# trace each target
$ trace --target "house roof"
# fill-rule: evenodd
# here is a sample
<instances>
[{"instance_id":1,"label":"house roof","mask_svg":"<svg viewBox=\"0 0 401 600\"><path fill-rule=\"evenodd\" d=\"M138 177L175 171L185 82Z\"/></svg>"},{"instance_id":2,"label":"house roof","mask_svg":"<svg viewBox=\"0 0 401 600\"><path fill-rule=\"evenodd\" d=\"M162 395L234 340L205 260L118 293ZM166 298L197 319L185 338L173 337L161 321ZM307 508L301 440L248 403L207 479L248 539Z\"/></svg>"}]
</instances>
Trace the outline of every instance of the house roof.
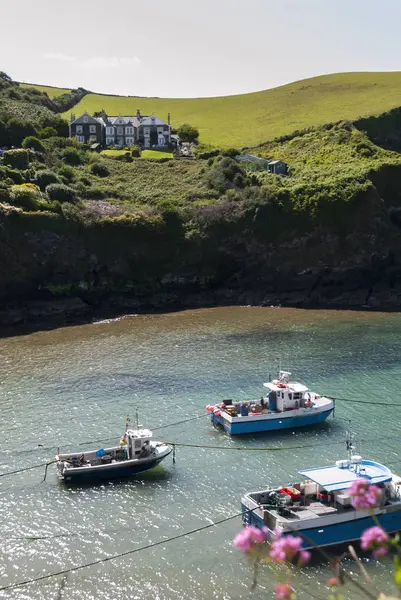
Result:
<instances>
[{"instance_id":1,"label":"house roof","mask_svg":"<svg viewBox=\"0 0 401 600\"><path fill-rule=\"evenodd\" d=\"M99 121L99 119L92 116L88 113L85 112L79 117L70 123L71 125L74 124L82 123L86 122L91 123L98 123ZM85 116L86 117L89 119L86 121L84 121Z\"/></svg>"},{"instance_id":2,"label":"house roof","mask_svg":"<svg viewBox=\"0 0 401 600\"><path fill-rule=\"evenodd\" d=\"M281 160L273 160L268 162L269 165L281 164L285 164L285 162Z\"/></svg>"},{"instance_id":3,"label":"house roof","mask_svg":"<svg viewBox=\"0 0 401 600\"><path fill-rule=\"evenodd\" d=\"M141 118L140 124L146 126L157 125L161 125L168 126L168 123L165 122L153 114L152 116L145 116Z\"/></svg>"},{"instance_id":4,"label":"house roof","mask_svg":"<svg viewBox=\"0 0 401 600\"><path fill-rule=\"evenodd\" d=\"M135 127L139 127L140 123L140 122L136 116L125 116L119 115L117 116L108 116L106 125L113 125L111 126L120 125L132 125ZM121 124L120 121L124 121Z\"/></svg>"}]
</instances>

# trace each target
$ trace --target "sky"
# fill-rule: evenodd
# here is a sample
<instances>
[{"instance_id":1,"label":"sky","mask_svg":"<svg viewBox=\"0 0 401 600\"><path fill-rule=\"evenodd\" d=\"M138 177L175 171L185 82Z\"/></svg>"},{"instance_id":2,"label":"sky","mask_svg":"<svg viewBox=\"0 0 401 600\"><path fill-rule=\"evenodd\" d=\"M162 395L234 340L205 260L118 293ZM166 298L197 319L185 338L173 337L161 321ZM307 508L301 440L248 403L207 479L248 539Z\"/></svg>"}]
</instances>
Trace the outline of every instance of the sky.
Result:
<instances>
[{"instance_id":1,"label":"sky","mask_svg":"<svg viewBox=\"0 0 401 600\"><path fill-rule=\"evenodd\" d=\"M353 71L401 71L401 0L265 0L74 0L0 0L1 52L0 68L17 81L64 87L82 87L96 92L125 95L172 97L214 96L245 93L269 88L316 75Z\"/></svg>"}]
</instances>

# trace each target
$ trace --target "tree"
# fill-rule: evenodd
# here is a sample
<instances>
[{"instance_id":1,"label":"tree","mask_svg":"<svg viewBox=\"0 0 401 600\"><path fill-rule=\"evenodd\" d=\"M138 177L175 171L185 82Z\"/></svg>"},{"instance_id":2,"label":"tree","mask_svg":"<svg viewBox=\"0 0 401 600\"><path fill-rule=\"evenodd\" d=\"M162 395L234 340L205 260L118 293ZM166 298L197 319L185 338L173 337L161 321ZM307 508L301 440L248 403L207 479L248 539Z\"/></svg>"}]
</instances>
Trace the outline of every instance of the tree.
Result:
<instances>
[{"instance_id":1,"label":"tree","mask_svg":"<svg viewBox=\"0 0 401 600\"><path fill-rule=\"evenodd\" d=\"M0 80L4 81L8 83L13 83L13 82L10 76L7 75L4 71L0 71Z\"/></svg>"},{"instance_id":2,"label":"tree","mask_svg":"<svg viewBox=\"0 0 401 600\"><path fill-rule=\"evenodd\" d=\"M16 118L13 118L8 121L7 125L7 129L9 141L9 144L17 147L21 146L22 140L28 136L36 136L37 134L35 127L30 123L20 120Z\"/></svg>"},{"instance_id":3,"label":"tree","mask_svg":"<svg viewBox=\"0 0 401 600\"><path fill-rule=\"evenodd\" d=\"M183 124L178 128L177 132L181 142L197 142L199 137L199 130L195 127L189 124Z\"/></svg>"},{"instance_id":4,"label":"tree","mask_svg":"<svg viewBox=\"0 0 401 600\"><path fill-rule=\"evenodd\" d=\"M39 137L42 139L46 139L52 137L56 137L58 134L57 130L53 127L48 126L39 131Z\"/></svg>"},{"instance_id":5,"label":"tree","mask_svg":"<svg viewBox=\"0 0 401 600\"><path fill-rule=\"evenodd\" d=\"M22 142L22 147L26 149L30 149L34 150L38 152L42 152L46 151L41 141L37 137L33 136L27 136Z\"/></svg>"}]
</instances>

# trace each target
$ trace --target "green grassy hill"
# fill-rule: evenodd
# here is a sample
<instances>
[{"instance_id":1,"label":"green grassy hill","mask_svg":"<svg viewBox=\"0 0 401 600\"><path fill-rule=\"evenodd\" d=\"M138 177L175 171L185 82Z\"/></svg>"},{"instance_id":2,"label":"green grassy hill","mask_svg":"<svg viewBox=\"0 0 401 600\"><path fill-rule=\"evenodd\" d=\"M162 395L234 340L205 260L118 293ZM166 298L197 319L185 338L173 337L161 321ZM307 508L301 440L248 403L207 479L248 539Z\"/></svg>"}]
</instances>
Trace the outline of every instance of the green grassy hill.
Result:
<instances>
[{"instance_id":1,"label":"green grassy hill","mask_svg":"<svg viewBox=\"0 0 401 600\"><path fill-rule=\"evenodd\" d=\"M88 94L72 111L77 115L87 111L91 113L104 109L110 114L135 114L138 107L144 114L154 112L165 119L170 111L173 127L188 122L199 127L202 142L225 146L253 146L273 138L301 129L343 119L353 119L360 116L379 114L397 106L401 105L401 71L391 73L345 73L315 77L265 91L241 95L211 98L181 99L170 99L112 96L97 94ZM71 110L63 114L68 118Z\"/></svg>"},{"instance_id":2,"label":"green grassy hill","mask_svg":"<svg viewBox=\"0 0 401 600\"><path fill-rule=\"evenodd\" d=\"M47 95L51 98L55 98L58 96L71 92L71 90L67 88L60 88L49 86L45 86L29 84L21 84L19 85L23 88L31 88L33 87L39 91L43 93L47 93Z\"/></svg>"}]
</instances>

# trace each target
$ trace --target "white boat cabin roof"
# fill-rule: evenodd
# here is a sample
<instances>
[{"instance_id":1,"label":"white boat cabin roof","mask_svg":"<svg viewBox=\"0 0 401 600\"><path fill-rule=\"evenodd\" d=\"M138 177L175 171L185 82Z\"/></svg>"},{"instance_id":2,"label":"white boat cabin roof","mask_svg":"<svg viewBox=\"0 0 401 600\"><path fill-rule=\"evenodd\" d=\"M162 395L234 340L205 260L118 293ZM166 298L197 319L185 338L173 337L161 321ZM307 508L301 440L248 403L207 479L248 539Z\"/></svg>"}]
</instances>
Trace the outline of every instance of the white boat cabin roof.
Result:
<instances>
[{"instance_id":1,"label":"white boat cabin roof","mask_svg":"<svg viewBox=\"0 0 401 600\"><path fill-rule=\"evenodd\" d=\"M295 382L290 382L283 384L275 379L274 381L265 383L262 385L267 388L271 391L279 392L280 391L286 390L290 392L299 393L304 393L308 391L308 389L305 385Z\"/></svg>"},{"instance_id":2,"label":"white boat cabin roof","mask_svg":"<svg viewBox=\"0 0 401 600\"><path fill-rule=\"evenodd\" d=\"M337 465L320 468L315 468L297 472L308 479L316 483L328 492L332 492L346 489L350 487L355 480L364 478L368 479L370 484L377 484L392 480L392 472L385 466L375 462L361 459L361 457L351 457L351 461L337 461ZM344 466L338 466L341 462Z\"/></svg>"},{"instance_id":3,"label":"white boat cabin roof","mask_svg":"<svg viewBox=\"0 0 401 600\"><path fill-rule=\"evenodd\" d=\"M134 438L138 439L142 438L144 439L148 439L152 438L152 433L153 432L148 429L127 429L127 434L130 438Z\"/></svg>"}]
</instances>

